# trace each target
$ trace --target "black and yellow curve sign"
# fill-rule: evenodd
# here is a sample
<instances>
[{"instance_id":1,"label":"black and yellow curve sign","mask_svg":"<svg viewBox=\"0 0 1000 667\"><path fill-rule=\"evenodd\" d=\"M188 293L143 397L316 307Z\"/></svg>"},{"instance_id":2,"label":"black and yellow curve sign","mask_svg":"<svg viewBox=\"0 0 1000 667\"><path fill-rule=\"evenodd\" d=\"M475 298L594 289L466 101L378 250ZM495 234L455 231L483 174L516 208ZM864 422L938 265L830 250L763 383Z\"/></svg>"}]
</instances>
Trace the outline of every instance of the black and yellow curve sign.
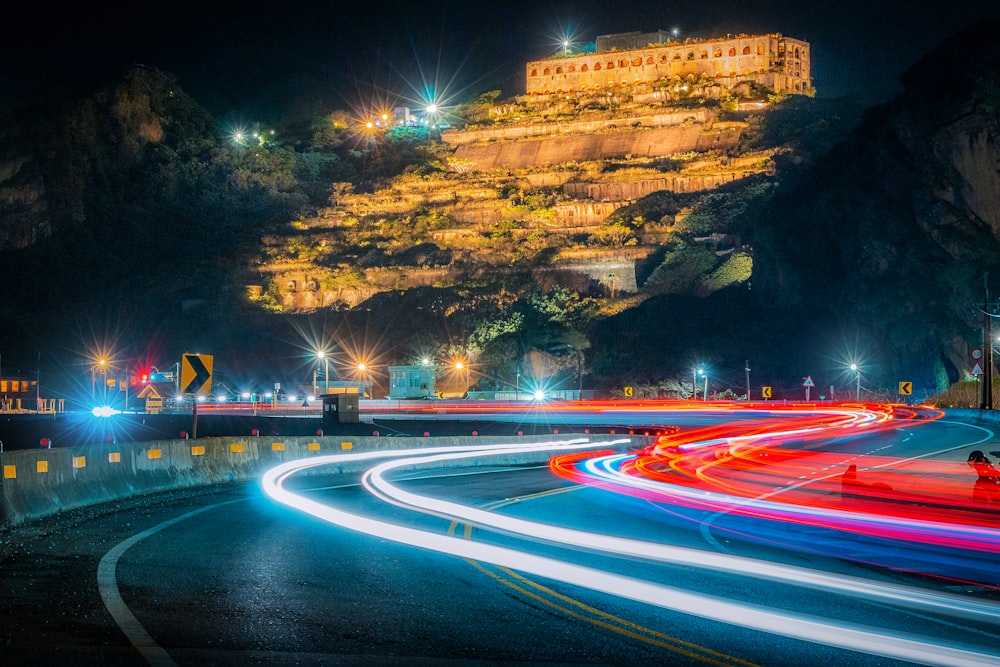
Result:
<instances>
[{"instance_id":1,"label":"black and yellow curve sign","mask_svg":"<svg viewBox=\"0 0 1000 667\"><path fill-rule=\"evenodd\" d=\"M899 383L899 394L905 396L912 395L912 382L907 381L903 381Z\"/></svg>"},{"instance_id":2,"label":"black and yellow curve sign","mask_svg":"<svg viewBox=\"0 0 1000 667\"><path fill-rule=\"evenodd\" d=\"M768 386L762 386L762 399L768 399L772 398L772 387Z\"/></svg>"},{"instance_id":3,"label":"black and yellow curve sign","mask_svg":"<svg viewBox=\"0 0 1000 667\"><path fill-rule=\"evenodd\" d=\"M634 396L634 391L632 386L625 386L623 390L624 395L626 398L630 398Z\"/></svg>"},{"instance_id":4,"label":"black and yellow curve sign","mask_svg":"<svg viewBox=\"0 0 1000 667\"><path fill-rule=\"evenodd\" d=\"M207 396L211 394L213 357L209 355L191 354L184 354L182 358L180 390L184 394L199 396Z\"/></svg>"}]
</instances>

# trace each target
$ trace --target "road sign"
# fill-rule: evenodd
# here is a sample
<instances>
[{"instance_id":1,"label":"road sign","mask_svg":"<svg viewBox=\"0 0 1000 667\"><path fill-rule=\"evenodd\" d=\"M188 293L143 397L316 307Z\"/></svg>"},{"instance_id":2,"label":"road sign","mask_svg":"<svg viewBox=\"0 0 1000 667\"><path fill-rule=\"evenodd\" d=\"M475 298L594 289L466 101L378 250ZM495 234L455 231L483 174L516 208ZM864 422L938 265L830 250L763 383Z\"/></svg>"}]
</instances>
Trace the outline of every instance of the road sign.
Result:
<instances>
[{"instance_id":1,"label":"road sign","mask_svg":"<svg viewBox=\"0 0 1000 667\"><path fill-rule=\"evenodd\" d=\"M184 394L189 394L197 396L208 396L211 392L213 356L209 355L189 354L182 355L180 390Z\"/></svg>"},{"instance_id":2,"label":"road sign","mask_svg":"<svg viewBox=\"0 0 1000 667\"><path fill-rule=\"evenodd\" d=\"M905 396L912 395L912 382L903 381L899 383L899 394Z\"/></svg>"},{"instance_id":3,"label":"road sign","mask_svg":"<svg viewBox=\"0 0 1000 667\"><path fill-rule=\"evenodd\" d=\"M975 376L980 376L984 375L984 371L982 367L978 361L977 361L974 366L971 373Z\"/></svg>"},{"instance_id":4,"label":"road sign","mask_svg":"<svg viewBox=\"0 0 1000 667\"><path fill-rule=\"evenodd\" d=\"M629 398L633 397L634 391L632 386L626 386L623 391L625 398Z\"/></svg>"},{"instance_id":5,"label":"road sign","mask_svg":"<svg viewBox=\"0 0 1000 667\"><path fill-rule=\"evenodd\" d=\"M811 377L812 376L807 376L804 380L803 385L801 386L805 387L810 388L815 386L815 384Z\"/></svg>"},{"instance_id":6,"label":"road sign","mask_svg":"<svg viewBox=\"0 0 1000 667\"><path fill-rule=\"evenodd\" d=\"M762 399L770 399L772 396L772 387L768 386L762 386Z\"/></svg>"},{"instance_id":7,"label":"road sign","mask_svg":"<svg viewBox=\"0 0 1000 667\"><path fill-rule=\"evenodd\" d=\"M983 358L983 349L976 347L978 348L971 348L970 355L973 360L978 360Z\"/></svg>"}]
</instances>

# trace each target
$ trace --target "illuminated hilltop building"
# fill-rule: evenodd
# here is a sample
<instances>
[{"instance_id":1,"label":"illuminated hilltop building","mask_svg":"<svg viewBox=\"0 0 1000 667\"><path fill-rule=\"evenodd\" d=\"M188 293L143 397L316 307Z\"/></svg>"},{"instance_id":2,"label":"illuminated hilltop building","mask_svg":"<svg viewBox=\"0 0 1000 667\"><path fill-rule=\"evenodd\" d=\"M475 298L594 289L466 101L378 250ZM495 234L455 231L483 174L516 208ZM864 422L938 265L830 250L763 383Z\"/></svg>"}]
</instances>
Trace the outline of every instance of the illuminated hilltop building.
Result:
<instances>
[{"instance_id":1,"label":"illuminated hilltop building","mask_svg":"<svg viewBox=\"0 0 1000 667\"><path fill-rule=\"evenodd\" d=\"M710 79L727 89L747 81L754 81L778 93L811 94L810 48L807 42L778 34L733 36L701 40L671 41L670 32L660 31L652 33L630 32L597 37L595 52L580 54L568 53L526 64L527 95L539 95L597 91L618 86L685 80Z\"/></svg>"}]
</instances>

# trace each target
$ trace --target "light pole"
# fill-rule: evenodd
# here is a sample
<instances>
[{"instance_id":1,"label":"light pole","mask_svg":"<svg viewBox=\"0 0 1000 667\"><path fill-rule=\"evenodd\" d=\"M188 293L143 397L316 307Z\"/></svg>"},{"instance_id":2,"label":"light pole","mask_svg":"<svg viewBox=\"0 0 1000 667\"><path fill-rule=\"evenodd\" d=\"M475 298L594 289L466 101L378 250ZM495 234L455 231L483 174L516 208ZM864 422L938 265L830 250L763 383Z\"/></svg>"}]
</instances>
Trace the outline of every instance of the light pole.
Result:
<instances>
[{"instance_id":1,"label":"light pole","mask_svg":"<svg viewBox=\"0 0 1000 667\"><path fill-rule=\"evenodd\" d=\"M369 382L367 379L368 375L368 368L366 362L362 362L358 364L357 368L362 378L364 385L362 395L364 395L364 389L366 389ZM373 386L370 392L370 397L374 399Z\"/></svg>"},{"instance_id":2,"label":"light pole","mask_svg":"<svg viewBox=\"0 0 1000 667\"><path fill-rule=\"evenodd\" d=\"M696 400L697 396L697 376L702 373L702 369L698 368L692 368L692 400Z\"/></svg>"},{"instance_id":3,"label":"light pole","mask_svg":"<svg viewBox=\"0 0 1000 667\"><path fill-rule=\"evenodd\" d=\"M703 401L707 401L708 374L703 369L699 369L698 372L699 374L704 376L704 384L703 397Z\"/></svg>"},{"instance_id":4,"label":"light pole","mask_svg":"<svg viewBox=\"0 0 1000 667\"><path fill-rule=\"evenodd\" d=\"M101 358L98 362L103 378L102 400L105 405L107 402L107 359Z\"/></svg>"},{"instance_id":5,"label":"light pole","mask_svg":"<svg viewBox=\"0 0 1000 667\"><path fill-rule=\"evenodd\" d=\"M317 358L322 360L324 363L324 395L328 394L329 392L328 374L329 368L329 359L324 350L318 350L316 353Z\"/></svg>"},{"instance_id":6,"label":"light pole","mask_svg":"<svg viewBox=\"0 0 1000 667\"><path fill-rule=\"evenodd\" d=\"M750 369L748 360L745 360L745 366L746 380L747 392L746 397L748 402L750 399L750 373L751 369Z\"/></svg>"},{"instance_id":7,"label":"light pole","mask_svg":"<svg viewBox=\"0 0 1000 667\"><path fill-rule=\"evenodd\" d=\"M459 376L461 382L464 387L462 393L467 395L469 387L469 374L465 363L461 360L457 360L454 364L455 369Z\"/></svg>"},{"instance_id":8,"label":"light pole","mask_svg":"<svg viewBox=\"0 0 1000 667\"><path fill-rule=\"evenodd\" d=\"M856 401L860 401L860 386L861 374L859 366L857 364L851 363L850 369L856 373Z\"/></svg>"}]
</instances>

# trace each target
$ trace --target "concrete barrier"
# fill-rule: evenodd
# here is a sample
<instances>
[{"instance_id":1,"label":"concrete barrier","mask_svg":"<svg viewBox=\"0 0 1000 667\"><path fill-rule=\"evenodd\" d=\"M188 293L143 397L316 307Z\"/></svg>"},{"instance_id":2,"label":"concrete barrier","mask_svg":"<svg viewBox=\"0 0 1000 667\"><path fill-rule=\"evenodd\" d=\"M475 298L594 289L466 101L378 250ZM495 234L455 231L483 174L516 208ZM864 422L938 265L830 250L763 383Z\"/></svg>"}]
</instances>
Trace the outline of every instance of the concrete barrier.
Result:
<instances>
[{"instance_id":1,"label":"concrete barrier","mask_svg":"<svg viewBox=\"0 0 1000 667\"><path fill-rule=\"evenodd\" d=\"M11 526L64 511L150 493L252 479L274 465L291 460L342 453L423 448L470 444L470 437L447 437L299 436L229 437L92 445L70 448L13 451L0 453L0 526ZM577 433L555 436L483 436L473 438L476 444L532 443L581 437ZM630 443L613 447L621 452L652 444L654 437L602 435L587 436L596 443L629 437ZM546 461L548 453L528 454L489 458L488 464L524 464ZM346 461L335 468L336 473L358 472L370 464ZM325 467L322 472L331 473L331 467ZM463 462L450 465L469 465Z\"/></svg>"}]
</instances>

